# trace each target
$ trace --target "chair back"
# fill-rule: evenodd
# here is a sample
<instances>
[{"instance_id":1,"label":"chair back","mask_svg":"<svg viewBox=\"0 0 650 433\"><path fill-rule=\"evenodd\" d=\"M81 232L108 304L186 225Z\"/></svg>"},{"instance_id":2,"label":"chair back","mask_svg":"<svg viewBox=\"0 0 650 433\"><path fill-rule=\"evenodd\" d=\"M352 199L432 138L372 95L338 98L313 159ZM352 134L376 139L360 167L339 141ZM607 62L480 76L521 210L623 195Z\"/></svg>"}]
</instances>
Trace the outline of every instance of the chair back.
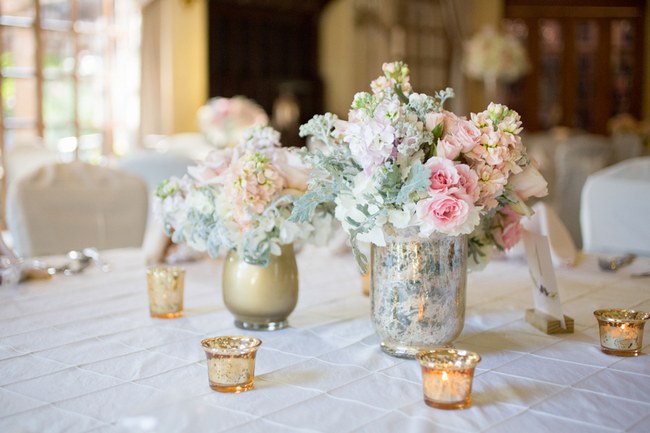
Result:
<instances>
[{"instance_id":1,"label":"chair back","mask_svg":"<svg viewBox=\"0 0 650 433\"><path fill-rule=\"evenodd\" d=\"M106 249L125 247L141 247L147 218L147 186L143 180L130 173L80 162L47 164L20 179L9 186L7 205L7 223L18 254L27 257L64 253L70 250L91 247Z\"/></svg>"},{"instance_id":2,"label":"chair back","mask_svg":"<svg viewBox=\"0 0 650 433\"><path fill-rule=\"evenodd\" d=\"M641 156L643 152L643 140L641 135L634 133L616 133L612 135L613 153L614 162L616 163L625 160Z\"/></svg>"}]
</instances>

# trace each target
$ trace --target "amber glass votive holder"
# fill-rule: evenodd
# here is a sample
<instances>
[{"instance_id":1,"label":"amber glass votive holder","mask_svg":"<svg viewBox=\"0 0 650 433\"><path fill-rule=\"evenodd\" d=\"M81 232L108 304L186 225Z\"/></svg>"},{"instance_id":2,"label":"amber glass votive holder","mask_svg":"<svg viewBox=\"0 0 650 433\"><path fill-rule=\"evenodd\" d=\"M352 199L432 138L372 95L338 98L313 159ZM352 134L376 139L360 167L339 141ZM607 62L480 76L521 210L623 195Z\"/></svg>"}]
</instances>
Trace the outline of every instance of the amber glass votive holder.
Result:
<instances>
[{"instance_id":1,"label":"amber glass votive holder","mask_svg":"<svg viewBox=\"0 0 650 433\"><path fill-rule=\"evenodd\" d=\"M208 377L210 387L216 391L228 393L235 393L247 391L254 387L254 377L256 353L262 342L259 338L244 336L219 336L202 340L202 345L207 357Z\"/></svg>"},{"instance_id":2,"label":"amber glass votive holder","mask_svg":"<svg viewBox=\"0 0 650 433\"><path fill-rule=\"evenodd\" d=\"M185 271L182 267L168 266L154 266L147 269L147 280L150 310L151 317L158 318L176 318L183 315L183 305L184 283Z\"/></svg>"},{"instance_id":3,"label":"amber glass votive holder","mask_svg":"<svg viewBox=\"0 0 650 433\"><path fill-rule=\"evenodd\" d=\"M623 309L602 309L597 310L593 313L597 320L599 325L600 340L601 350L607 354L619 356L638 356L641 352L643 345L643 335L645 322L650 318L650 314L639 311Z\"/></svg>"},{"instance_id":4,"label":"amber glass votive holder","mask_svg":"<svg viewBox=\"0 0 650 433\"><path fill-rule=\"evenodd\" d=\"M464 409L471 406L471 393L474 370L481 358L477 353L468 351L448 348L421 351L416 354L416 358L422 367L424 401L429 406L440 409Z\"/></svg>"}]
</instances>

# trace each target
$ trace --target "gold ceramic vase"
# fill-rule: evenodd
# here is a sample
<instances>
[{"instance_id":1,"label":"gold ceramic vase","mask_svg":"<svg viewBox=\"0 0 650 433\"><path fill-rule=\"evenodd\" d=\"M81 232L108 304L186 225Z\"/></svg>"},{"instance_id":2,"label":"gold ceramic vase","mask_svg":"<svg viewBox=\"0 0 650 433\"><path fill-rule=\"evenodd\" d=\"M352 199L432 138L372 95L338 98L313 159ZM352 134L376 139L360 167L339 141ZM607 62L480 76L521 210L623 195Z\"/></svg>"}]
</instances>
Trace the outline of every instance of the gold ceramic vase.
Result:
<instances>
[{"instance_id":1,"label":"gold ceramic vase","mask_svg":"<svg viewBox=\"0 0 650 433\"><path fill-rule=\"evenodd\" d=\"M248 264L240 258L236 251L232 250L227 254L224 265L222 284L223 299L226 307L235 316L235 324L238 328L253 330L276 330L285 328L288 324L287 318L296 306L298 298L298 273L293 244L282 245L282 252L280 256L271 255L270 264L266 267Z\"/></svg>"}]
</instances>

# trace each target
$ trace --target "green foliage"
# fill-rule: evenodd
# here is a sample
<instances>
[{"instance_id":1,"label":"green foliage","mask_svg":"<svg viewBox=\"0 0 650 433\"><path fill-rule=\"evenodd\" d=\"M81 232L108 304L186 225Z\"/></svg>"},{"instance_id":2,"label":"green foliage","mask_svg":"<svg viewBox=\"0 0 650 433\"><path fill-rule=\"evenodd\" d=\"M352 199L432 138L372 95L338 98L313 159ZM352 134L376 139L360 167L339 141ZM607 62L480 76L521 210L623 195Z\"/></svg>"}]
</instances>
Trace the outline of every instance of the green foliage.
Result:
<instances>
[{"instance_id":1,"label":"green foliage","mask_svg":"<svg viewBox=\"0 0 650 433\"><path fill-rule=\"evenodd\" d=\"M411 194L417 192L428 189L430 185L430 180L431 172L427 167L420 162L416 162L411 166L407 180L401 188L395 202L398 204L404 204L410 201Z\"/></svg>"}]
</instances>

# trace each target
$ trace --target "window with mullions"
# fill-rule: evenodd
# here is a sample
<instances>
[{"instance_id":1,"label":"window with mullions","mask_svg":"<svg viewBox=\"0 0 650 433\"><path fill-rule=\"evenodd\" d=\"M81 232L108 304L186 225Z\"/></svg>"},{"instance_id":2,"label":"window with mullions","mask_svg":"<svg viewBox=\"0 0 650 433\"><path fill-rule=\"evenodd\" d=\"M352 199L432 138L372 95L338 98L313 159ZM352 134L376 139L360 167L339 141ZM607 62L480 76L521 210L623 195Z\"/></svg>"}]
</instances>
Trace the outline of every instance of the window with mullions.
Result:
<instances>
[{"instance_id":1,"label":"window with mullions","mask_svg":"<svg viewBox=\"0 0 650 433\"><path fill-rule=\"evenodd\" d=\"M530 74L509 86L506 102L520 113L528 131L545 130L559 125L601 134L606 134L608 119L621 114L629 114L636 118L641 116L644 55L644 21L646 4L645 0L618 0L614 2L599 0L505 0L506 24L527 46L532 66Z\"/></svg>"},{"instance_id":2,"label":"window with mullions","mask_svg":"<svg viewBox=\"0 0 650 433\"><path fill-rule=\"evenodd\" d=\"M33 141L39 136L48 148L58 153L63 161L77 159L98 163L104 156L124 153L134 142L139 121L139 6L137 0L0 0L0 45L2 52L0 78L2 105L0 136L3 151L22 141Z\"/></svg>"}]
</instances>

